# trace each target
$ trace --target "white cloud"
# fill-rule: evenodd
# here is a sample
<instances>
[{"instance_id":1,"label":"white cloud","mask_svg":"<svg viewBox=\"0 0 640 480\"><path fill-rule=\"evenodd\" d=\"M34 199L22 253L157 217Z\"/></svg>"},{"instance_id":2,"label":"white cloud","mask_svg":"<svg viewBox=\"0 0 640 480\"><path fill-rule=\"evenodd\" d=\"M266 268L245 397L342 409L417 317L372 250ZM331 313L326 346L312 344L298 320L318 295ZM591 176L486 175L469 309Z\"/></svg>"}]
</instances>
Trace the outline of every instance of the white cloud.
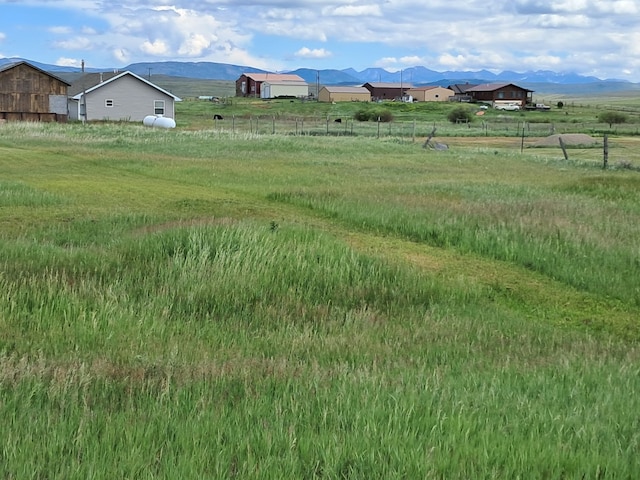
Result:
<instances>
[{"instance_id":1,"label":"white cloud","mask_svg":"<svg viewBox=\"0 0 640 480\"><path fill-rule=\"evenodd\" d=\"M53 46L56 48L66 50L90 50L93 46L91 40L86 37L76 37L58 41L53 42Z\"/></svg>"},{"instance_id":2,"label":"white cloud","mask_svg":"<svg viewBox=\"0 0 640 480\"><path fill-rule=\"evenodd\" d=\"M2 32L0 32L0 42L5 40L6 38L6 34Z\"/></svg>"},{"instance_id":3,"label":"white cloud","mask_svg":"<svg viewBox=\"0 0 640 480\"><path fill-rule=\"evenodd\" d=\"M81 67L82 63L82 59L78 59L61 57L55 61L55 65L73 67Z\"/></svg>"},{"instance_id":4,"label":"white cloud","mask_svg":"<svg viewBox=\"0 0 640 480\"><path fill-rule=\"evenodd\" d=\"M71 34L72 32L72 28L67 26L53 26L48 29L51 33L58 35Z\"/></svg>"},{"instance_id":5,"label":"white cloud","mask_svg":"<svg viewBox=\"0 0 640 480\"><path fill-rule=\"evenodd\" d=\"M145 41L140 45L140 49L145 53L154 56L162 56L166 55L170 53L169 47L165 41L160 39L157 39L152 42L148 41Z\"/></svg>"},{"instance_id":6,"label":"white cloud","mask_svg":"<svg viewBox=\"0 0 640 480\"><path fill-rule=\"evenodd\" d=\"M323 48L319 49L310 49L306 47L303 47L297 51L294 55L299 58L320 59L331 57L332 53L328 51Z\"/></svg>"},{"instance_id":7,"label":"white cloud","mask_svg":"<svg viewBox=\"0 0 640 480\"><path fill-rule=\"evenodd\" d=\"M329 7L323 9L322 14L329 16L356 17L371 16L376 17L383 16L379 5L343 5L345 6Z\"/></svg>"}]
</instances>

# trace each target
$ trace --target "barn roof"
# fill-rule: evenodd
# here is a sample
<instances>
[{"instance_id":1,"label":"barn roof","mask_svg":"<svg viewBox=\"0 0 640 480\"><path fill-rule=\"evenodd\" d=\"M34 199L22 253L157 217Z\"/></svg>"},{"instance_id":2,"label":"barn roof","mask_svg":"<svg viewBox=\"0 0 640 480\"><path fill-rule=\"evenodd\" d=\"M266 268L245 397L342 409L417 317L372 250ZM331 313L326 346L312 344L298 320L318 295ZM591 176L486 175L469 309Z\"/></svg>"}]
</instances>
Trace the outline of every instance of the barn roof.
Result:
<instances>
[{"instance_id":1,"label":"barn roof","mask_svg":"<svg viewBox=\"0 0 640 480\"><path fill-rule=\"evenodd\" d=\"M324 86L323 88L327 90L328 92L333 93L357 93L370 94L369 90L364 87L356 86Z\"/></svg>"},{"instance_id":2,"label":"barn roof","mask_svg":"<svg viewBox=\"0 0 640 480\"><path fill-rule=\"evenodd\" d=\"M26 61L21 60L3 65L0 66L0 72L2 72L10 70L21 65L25 65L33 69L42 73L43 74L55 79L68 86L72 85L64 80Z\"/></svg>"},{"instance_id":3,"label":"barn roof","mask_svg":"<svg viewBox=\"0 0 640 480\"><path fill-rule=\"evenodd\" d=\"M129 71L125 71L123 72L112 72L90 73L84 75L72 84L69 90L69 96L76 100L81 98L83 93L89 93L127 75L131 76L153 88L171 97L176 101L181 101L180 98L167 91L147 80Z\"/></svg>"},{"instance_id":4,"label":"barn roof","mask_svg":"<svg viewBox=\"0 0 640 480\"><path fill-rule=\"evenodd\" d=\"M433 86L433 85L429 86L411 87L410 86L410 90L415 91L427 91L435 89L440 88L448 90L452 90L451 89L437 85Z\"/></svg>"},{"instance_id":5,"label":"barn roof","mask_svg":"<svg viewBox=\"0 0 640 480\"><path fill-rule=\"evenodd\" d=\"M403 83L383 82L368 82L364 85L368 85L374 88L396 88L400 89L413 88L413 86L409 83Z\"/></svg>"},{"instance_id":6,"label":"barn roof","mask_svg":"<svg viewBox=\"0 0 640 480\"><path fill-rule=\"evenodd\" d=\"M244 73L243 75L256 81L268 81L272 83L282 81L300 81L304 82L303 78L297 75L293 74L262 73Z\"/></svg>"}]
</instances>

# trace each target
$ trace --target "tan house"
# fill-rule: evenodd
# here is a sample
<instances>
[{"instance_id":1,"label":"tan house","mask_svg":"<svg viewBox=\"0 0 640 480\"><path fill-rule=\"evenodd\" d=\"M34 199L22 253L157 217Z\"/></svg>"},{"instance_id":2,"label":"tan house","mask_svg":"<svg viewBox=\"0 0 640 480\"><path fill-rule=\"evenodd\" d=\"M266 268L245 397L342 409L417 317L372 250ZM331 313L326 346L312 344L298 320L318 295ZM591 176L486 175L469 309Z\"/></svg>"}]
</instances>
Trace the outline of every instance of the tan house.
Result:
<instances>
[{"instance_id":1,"label":"tan house","mask_svg":"<svg viewBox=\"0 0 640 480\"><path fill-rule=\"evenodd\" d=\"M318 101L323 102L352 102L356 101L367 102L371 102L371 93L366 87L342 86L325 86L320 89L318 97Z\"/></svg>"},{"instance_id":2,"label":"tan house","mask_svg":"<svg viewBox=\"0 0 640 480\"><path fill-rule=\"evenodd\" d=\"M414 100L423 102L426 101L430 102L439 101L447 101L456 94L454 91L444 87L438 86L424 86L422 87L414 87L407 90L406 95L412 96Z\"/></svg>"}]
</instances>

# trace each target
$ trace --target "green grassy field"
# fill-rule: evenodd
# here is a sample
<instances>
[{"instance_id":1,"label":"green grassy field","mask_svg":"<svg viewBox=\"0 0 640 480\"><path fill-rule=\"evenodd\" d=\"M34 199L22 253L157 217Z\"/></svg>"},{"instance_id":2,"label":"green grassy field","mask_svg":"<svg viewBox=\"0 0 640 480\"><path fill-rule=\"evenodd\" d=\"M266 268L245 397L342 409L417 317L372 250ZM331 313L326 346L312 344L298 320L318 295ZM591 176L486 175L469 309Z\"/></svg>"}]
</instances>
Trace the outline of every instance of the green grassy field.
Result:
<instances>
[{"instance_id":1,"label":"green grassy field","mask_svg":"<svg viewBox=\"0 0 640 480\"><path fill-rule=\"evenodd\" d=\"M637 478L640 474L640 173L640 136L613 136L609 169L603 170L600 149L574 149L566 162L558 148L521 148L517 138L450 136L446 152L421 148L423 138L301 135L235 132L204 123L210 103L184 102L176 130L156 130L128 124L2 124L0 132L0 477L9 479L218 478L441 478L445 479L564 478Z\"/></svg>"}]
</instances>

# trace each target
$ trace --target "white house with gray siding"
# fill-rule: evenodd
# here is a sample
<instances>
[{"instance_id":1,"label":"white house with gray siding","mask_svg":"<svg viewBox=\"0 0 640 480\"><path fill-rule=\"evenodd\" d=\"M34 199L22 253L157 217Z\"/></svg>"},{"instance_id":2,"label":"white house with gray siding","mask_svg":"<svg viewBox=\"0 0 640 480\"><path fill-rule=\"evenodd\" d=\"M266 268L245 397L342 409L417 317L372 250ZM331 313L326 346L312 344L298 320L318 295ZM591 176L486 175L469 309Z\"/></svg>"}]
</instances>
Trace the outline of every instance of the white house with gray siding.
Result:
<instances>
[{"instance_id":1,"label":"white house with gray siding","mask_svg":"<svg viewBox=\"0 0 640 480\"><path fill-rule=\"evenodd\" d=\"M147 115L161 115L166 117L175 118L175 102L181 101L181 99L147 80L129 71L113 72L93 73L84 75L69 87L69 120L77 120L98 121L102 120L113 121L142 121Z\"/></svg>"}]
</instances>

